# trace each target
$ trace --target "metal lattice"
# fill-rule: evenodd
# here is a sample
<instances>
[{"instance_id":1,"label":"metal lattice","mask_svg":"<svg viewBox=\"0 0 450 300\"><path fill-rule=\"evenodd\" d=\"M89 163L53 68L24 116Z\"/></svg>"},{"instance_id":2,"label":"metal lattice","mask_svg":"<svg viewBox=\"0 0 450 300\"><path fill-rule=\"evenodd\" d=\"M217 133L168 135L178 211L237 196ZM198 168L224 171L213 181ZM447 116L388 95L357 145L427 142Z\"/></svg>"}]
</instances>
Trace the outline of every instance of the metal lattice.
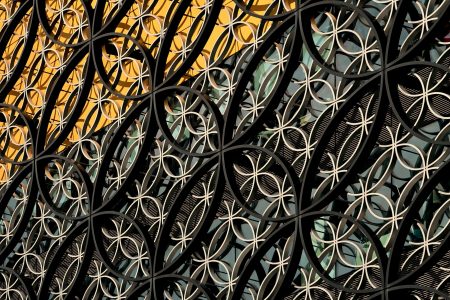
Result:
<instances>
[{"instance_id":1,"label":"metal lattice","mask_svg":"<svg viewBox=\"0 0 450 300\"><path fill-rule=\"evenodd\" d=\"M0 299L396 299L445 299L450 295L450 0L345 0L339 1L243 0L0 0L0 265Z\"/></svg>"}]
</instances>

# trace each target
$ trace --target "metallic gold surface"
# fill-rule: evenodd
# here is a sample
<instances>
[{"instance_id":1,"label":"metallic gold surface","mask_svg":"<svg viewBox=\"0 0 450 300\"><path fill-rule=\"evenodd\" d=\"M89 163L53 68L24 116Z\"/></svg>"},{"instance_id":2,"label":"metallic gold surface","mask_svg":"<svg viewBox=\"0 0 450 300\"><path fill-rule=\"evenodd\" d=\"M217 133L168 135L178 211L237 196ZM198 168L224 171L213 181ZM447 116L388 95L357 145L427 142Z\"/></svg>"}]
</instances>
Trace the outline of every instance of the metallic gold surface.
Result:
<instances>
[{"instance_id":1,"label":"metallic gold surface","mask_svg":"<svg viewBox=\"0 0 450 300\"><path fill-rule=\"evenodd\" d=\"M58 34L58 42L52 41L39 23L36 38L19 78L12 89L7 93L4 103L22 107L23 114L39 123L41 112L45 105L53 79L65 68L74 50L63 45L88 40L91 35L85 8L81 1L55 0L45 0L46 18L53 28L52 34ZM268 21L257 31L261 24L262 19L242 12L233 0L227 0L223 4L216 22L200 54L181 78L179 84L214 66L219 61L239 51L245 47L256 47L262 40L258 40L270 26L272 22ZM134 38L149 55L156 57L159 53L159 45L181 1L134 1L114 31ZM89 132L96 131L121 118L132 105L113 92L105 95L104 86L97 74L94 77L94 84L88 94L88 99L70 133L58 149L60 152L84 136L82 126L87 126ZM111 81L118 81L116 92L123 95L132 95L138 81L143 81L140 87L145 93L151 90L151 83L145 80L150 70L141 59L122 56L131 42L127 39L114 38L109 41L109 48L102 48L102 59ZM170 76L181 65L199 36L209 12L211 2L199 1L192 1L178 26L164 67L166 76ZM85 56L73 70L58 97L52 112L50 124L47 129L47 137L55 138L64 126L74 106L76 95L82 85L83 67L88 61ZM14 129L8 128L10 112L5 108L1 108L5 119L0 121L0 148L4 158L18 162L30 159L33 154L26 126L14 125ZM6 81L21 57L22 50L27 39L32 11L30 7L14 30L14 33L8 41L4 41L6 48L0 60L0 81ZM0 30L5 29L20 6L20 1L2 0L0 4ZM108 1L103 10L103 24L110 22L120 9L121 1ZM0 185L7 182L14 166L3 160L0 164ZM262 14L272 2L268 0L254 2L251 10L256 14ZM295 1L287 0L283 5L290 9L294 8ZM90 1L91 9L96 9L97 1ZM117 78L117 67L122 71Z\"/></svg>"}]
</instances>

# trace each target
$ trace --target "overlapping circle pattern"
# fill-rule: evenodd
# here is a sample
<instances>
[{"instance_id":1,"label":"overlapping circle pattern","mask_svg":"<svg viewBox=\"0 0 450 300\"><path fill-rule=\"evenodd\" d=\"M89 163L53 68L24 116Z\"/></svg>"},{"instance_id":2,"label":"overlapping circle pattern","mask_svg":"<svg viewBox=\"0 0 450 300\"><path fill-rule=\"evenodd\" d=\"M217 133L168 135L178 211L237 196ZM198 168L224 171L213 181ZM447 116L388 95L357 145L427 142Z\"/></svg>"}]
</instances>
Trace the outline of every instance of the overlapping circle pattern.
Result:
<instances>
[{"instance_id":1,"label":"overlapping circle pattern","mask_svg":"<svg viewBox=\"0 0 450 300\"><path fill-rule=\"evenodd\" d=\"M447 299L450 293L450 0L326 0L322 1L274 0L110 0L1 0L0 5L0 267L0 299Z\"/></svg>"}]
</instances>

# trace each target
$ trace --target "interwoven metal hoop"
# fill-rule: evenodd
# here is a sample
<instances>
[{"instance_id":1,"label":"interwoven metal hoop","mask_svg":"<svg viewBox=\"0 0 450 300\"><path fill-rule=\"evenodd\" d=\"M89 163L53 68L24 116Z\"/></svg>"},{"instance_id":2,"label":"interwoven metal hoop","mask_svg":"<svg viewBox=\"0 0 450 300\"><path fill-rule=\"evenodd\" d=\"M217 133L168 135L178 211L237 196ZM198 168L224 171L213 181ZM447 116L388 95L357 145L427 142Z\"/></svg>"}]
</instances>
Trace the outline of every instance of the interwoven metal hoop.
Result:
<instances>
[{"instance_id":1,"label":"interwoven metal hoop","mask_svg":"<svg viewBox=\"0 0 450 300\"><path fill-rule=\"evenodd\" d=\"M450 0L169 0L0 0L0 235L0 299L387 299L450 299Z\"/></svg>"}]
</instances>

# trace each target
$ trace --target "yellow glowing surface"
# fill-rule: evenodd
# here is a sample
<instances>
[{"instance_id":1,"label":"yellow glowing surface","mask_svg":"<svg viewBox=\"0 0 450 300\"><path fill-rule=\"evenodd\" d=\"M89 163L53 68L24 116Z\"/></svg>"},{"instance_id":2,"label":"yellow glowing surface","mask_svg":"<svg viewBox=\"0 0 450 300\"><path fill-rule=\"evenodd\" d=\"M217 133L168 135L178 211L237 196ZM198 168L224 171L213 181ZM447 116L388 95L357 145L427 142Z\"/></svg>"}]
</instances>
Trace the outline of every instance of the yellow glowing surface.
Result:
<instances>
[{"instance_id":1,"label":"yellow glowing surface","mask_svg":"<svg viewBox=\"0 0 450 300\"><path fill-rule=\"evenodd\" d=\"M37 37L34 41L33 48L19 78L3 102L20 108L30 118L40 122L40 112L45 106L49 88L52 81L64 67L74 50L64 45L74 40L81 41L89 39L89 28L82 1L45 0L48 23L56 28L63 24L58 40L62 45L49 41L41 24L37 30ZM245 47L256 43L256 39L261 39L261 34L255 37L257 28L264 34L270 27L271 22L262 23L261 19L244 13L238 8L233 0L226 0L223 4L217 21L201 53L182 78L179 83L203 72L218 57L211 57L213 47L223 57L228 57ZM164 32L181 1L167 1L162 0L152 2L154 8L144 7L144 1L135 1L115 31L133 37L145 49L150 49L152 56L157 57L160 43ZM59 146L58 152L83 138L83 132L99 130L117 120L131 104L118 95L106 92L98 74L95 74L93 84L81 114L64 143ZM27 128L23 123L12 121L19 115L7 107L0 107L0 136L0 150L4 159L0 164L0 185L7 183L16 165L7 161L23 162L32 158L32 148ZM111 53L102 48L102 57L104 68L108 73L111 69L110 81L119 81L116 90L117 94L133 94L138 79L146 76L147 67L141 59L129 58L124 59L120 49L132 48L132 43L124 38L112 38L108 41L116 50ZM212 2L198 0L191 3L178 27L177 33L172 42L165 68L166 77L179 67L202 30L207 15L208 7ZM65 125L77 98L76 96L83 79L83 69L89 57L85 56L72 71L59 94L53 109L50 123L47 129L47 139L53 139ZM6 49L0 60L0 84L5 84L21 56L27 37L28 27L32 13L31 7L14 31L12 37L6 42ZM6 27L20 7L20 1L0 0L0 30ZM108 1L104 9L104 23L108 22L116 14L120 4L119 0ZM263 15L272 0L259 0L251 8L254 13ZM140 92L148 92L151 87L143 83ZM293 8L295 1L289 0L284 5L289 8ZM233 19L235 13L242 16L239 20ZM95 7L98 1L91 1L91 6ZM116 70L122 68L118 79ZM65 12L61 18L62 8ZM198 22L193 22L199 16Z\"/></svg>"}]
</instances>

